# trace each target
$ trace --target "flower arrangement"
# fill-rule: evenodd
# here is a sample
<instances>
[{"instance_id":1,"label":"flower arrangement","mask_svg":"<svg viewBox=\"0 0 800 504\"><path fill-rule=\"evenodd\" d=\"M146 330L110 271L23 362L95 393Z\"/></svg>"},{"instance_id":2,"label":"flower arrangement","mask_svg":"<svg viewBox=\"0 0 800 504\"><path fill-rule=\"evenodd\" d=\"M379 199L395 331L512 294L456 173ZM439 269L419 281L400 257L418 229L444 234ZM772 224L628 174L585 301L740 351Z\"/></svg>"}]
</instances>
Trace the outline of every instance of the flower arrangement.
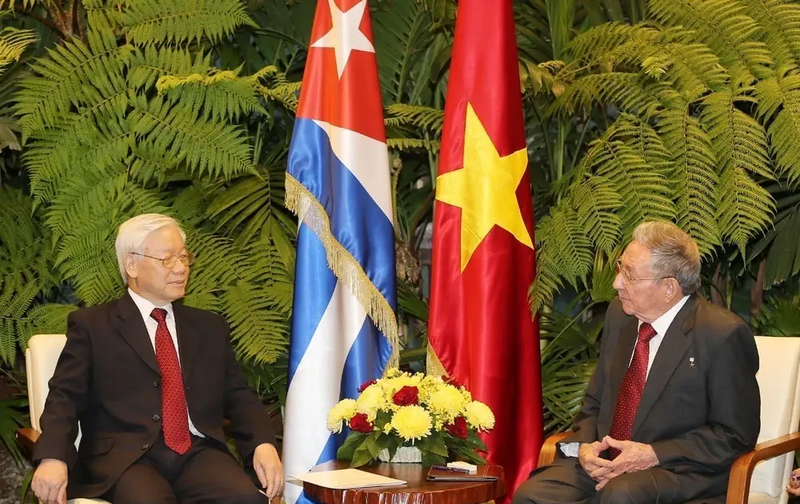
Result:
<instances>
[{"instance_id":1,"label":"flower arrangement","mask_svg":"<svg viewBox=\"0 0 800 504\"><path fill-rule=\"evenodd\" d=\"M352 468L362 466L378 458L382 450L387 450L391 459L400 447L416 447L420 452L423 465L442 464L449 460L459 459L478 464L487 463L475 450L486 451L486 446L476 433L494 428L495 418L488 405L472 400L471 394L465 388L446 383L440 378L419 373L411 374L394 368L387 371L384 378L366 383L359 388L360 396L356 399L345 399L336 404L329 413L326 425L331 432L340 433L344 424L352 430L336 455L341 460L350 460Z\"/></svg>"}]
</instances>

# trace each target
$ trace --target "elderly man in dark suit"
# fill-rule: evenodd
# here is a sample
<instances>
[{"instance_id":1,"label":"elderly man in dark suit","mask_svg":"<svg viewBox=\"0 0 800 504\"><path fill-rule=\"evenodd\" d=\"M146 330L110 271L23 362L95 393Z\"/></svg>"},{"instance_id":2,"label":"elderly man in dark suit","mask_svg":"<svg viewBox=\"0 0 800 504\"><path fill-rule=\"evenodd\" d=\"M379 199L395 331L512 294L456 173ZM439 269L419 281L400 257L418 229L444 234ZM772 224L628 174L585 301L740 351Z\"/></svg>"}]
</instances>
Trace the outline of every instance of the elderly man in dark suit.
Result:
<instances>
[{"instance_id":1,"label":"elderly man in dark suit","mask_svg":"<svg viewBox=\"0 0 800 504\"><path fill-rule=\"evenodd\" d=\"M728 311L705 302L696 292L700 285L700 260L697 246L688 235L670 223L650 222L639 225L620 260L614 285L619 295L608 308L598 364L589 384L583 406L575 421L573 433L560 445L560 456L552 465L537 470L515 493L512 504L587 503L645 503L678 504L697 499L707 502L724 501L730 466L739 455L755 446L760 427L760 396L756 378L758 355L751 329L740 319Z\"/></svg>"},{"instance_id":2,"label":"elderly man in dark suit","mask_svg":"<svg viewBox=\"0 0 800 504\"><path fill-rule=\"evenodd\" d=\"M68 318L67 341L56 368L41 419L42 432L33 452L38 465L32 481L33 492L46 504L66 504L67 497L101 497L117 504L264 503L282 491L283 471L266 411L246 382L229 343L229 326L220 316L174 302L184 296L193 254L185 249L185 234L173 218L156 214L144 214L126 221L120 228L115 246L121 273L129 288L126 294L116 301L72 313ZM222 427L224 418L230 418L241 456L252 465L264 491L260 491L226 448ZM74 446L79 420L83 434L78 451Z\"/></svg>"}]
</instances>

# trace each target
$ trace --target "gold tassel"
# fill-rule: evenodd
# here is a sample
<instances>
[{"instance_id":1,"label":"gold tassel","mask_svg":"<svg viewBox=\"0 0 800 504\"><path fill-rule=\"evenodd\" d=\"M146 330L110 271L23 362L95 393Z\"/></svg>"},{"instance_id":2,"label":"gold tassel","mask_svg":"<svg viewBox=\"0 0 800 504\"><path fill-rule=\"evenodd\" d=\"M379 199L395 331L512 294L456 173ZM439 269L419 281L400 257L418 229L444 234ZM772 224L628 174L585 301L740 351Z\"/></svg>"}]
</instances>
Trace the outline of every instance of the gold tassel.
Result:
<instances>
[{"instance_id":1,"label":"gold tassel","mask_svg":"<svg viewBox=\"0 0 800 504\"><path fill-rule=\"evenodd\" d=\"M287 172L286 177L286 207L298 216L299 221L310 227L322 242L326 251L328 266L333 272L349 289L363 307L376 326L389 340L392 346L392 353L386 369L399 366L399 344L398 325L394 311L385 298L370 280L359 263L336 239L332 234L328 215L315 196Z\"/></svg>"},{"instance_id":2,"label":"gold tassel","mask_svg":"<svg viewBox=\"0 0 800 504\"><path fill-rule=\"evenodd\" d=\"M428 375L445 379L449 376L443 365L429 342L428 341L426 360L426 371Z\"/></svg>"}]
</instances>

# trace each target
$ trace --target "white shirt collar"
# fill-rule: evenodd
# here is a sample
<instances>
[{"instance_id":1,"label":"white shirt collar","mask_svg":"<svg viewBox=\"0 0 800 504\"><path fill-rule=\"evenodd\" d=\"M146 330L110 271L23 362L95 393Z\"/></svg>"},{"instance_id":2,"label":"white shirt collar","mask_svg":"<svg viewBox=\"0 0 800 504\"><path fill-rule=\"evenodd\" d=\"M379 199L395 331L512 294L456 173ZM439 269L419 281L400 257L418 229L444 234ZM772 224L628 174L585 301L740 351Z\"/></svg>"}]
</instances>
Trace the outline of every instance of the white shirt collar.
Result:
<instances>
[{"instance_id":1,"label":"white shirt collar","mask_svg":"<svg viewBox=\"0 0 800 504\"><path fill-rule=\"evenodd\" d=\"M128 288L128 292L134 302L139 310L145 323L151 319L151 313L154 308L164 308L167 312L167 318L174 317L173 312L173 308L171 303L159 306L153 303L135 292L132 289Z\"/></svg>"},{"instance_id":2,"label":"white shirt collar","mask_svg":"<svg viewBox=\"0 0 800 504\"><path fill-rule=\"evenodd\" d=\"M651 323L657 334L662 336L665 335L678 313L685 304L689 297L688 295L681 299L666 312ZM640 319L638 326L641 326L642 322Z\"/></svg>"}]
</instances>

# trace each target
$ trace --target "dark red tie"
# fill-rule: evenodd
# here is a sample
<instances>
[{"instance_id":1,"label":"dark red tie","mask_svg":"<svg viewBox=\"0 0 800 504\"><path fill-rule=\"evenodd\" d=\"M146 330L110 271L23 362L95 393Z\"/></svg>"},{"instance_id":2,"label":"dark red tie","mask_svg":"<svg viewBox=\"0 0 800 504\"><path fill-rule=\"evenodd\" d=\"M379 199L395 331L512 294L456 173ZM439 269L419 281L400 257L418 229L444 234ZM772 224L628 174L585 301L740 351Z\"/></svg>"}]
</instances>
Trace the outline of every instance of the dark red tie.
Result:
<instances>
[{"instance_id":1,"label":"dark red tie","mask_svg":"<svg viewBox=\"0 0 800 504\"><path fill-rule=\"evenodd\" d=\"M639 329L639 333L632 360L623 379L618 396L610 434L612 438L619 440L630 440L632 429L646 380L649 357L649 344L651 340L657 333L649 323L642 323ZM609 454L612 460L619 455L620 451L610 447Z\"/></svg>"},{"instance_id":2,"label":"dark red tie","mask_svg":"<svg viewBox=\"0 0 800 504\"><path fill-rule=\"evenodd\" d=\"M175 346L166 323L167 310L160 308L154 308L150 316L158 322L155 339L156 357L158 361L162 377L162 427L165 444L174 451L180 454L186 453L191 448L191 441L188 423L188 416L182 374Z\"/></svg>"}]
</instances>

